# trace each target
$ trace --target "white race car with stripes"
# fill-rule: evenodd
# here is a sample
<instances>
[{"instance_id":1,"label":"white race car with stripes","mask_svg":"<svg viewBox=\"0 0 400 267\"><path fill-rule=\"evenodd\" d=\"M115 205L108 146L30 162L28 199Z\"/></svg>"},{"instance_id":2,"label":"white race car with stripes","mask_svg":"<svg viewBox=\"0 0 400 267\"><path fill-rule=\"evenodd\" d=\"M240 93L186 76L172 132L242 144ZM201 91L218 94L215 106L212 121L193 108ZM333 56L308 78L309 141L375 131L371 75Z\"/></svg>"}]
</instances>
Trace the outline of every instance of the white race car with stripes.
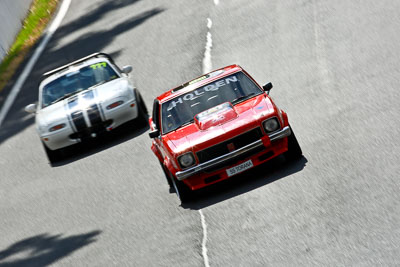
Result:
<instances>
[{"instance_id":1,"label":"white race car with stripes","mask_svg":"<svg viewBox=\"0 0 400 267\"><path fill-rule=\"evenodd\" d=\"M44 78L39 86L39 95L38 104L31 104L25 107L26 112L36 113L36 128L51 163L60 160L62 149L90 138L96 137L98 133L111 130L129 121L133 120L145 124L148 118L146 107L138 90L133 86L128 77L128 73L133 69L130 65L119 69L110 56L104 53L96 53L63 66L44 74Z\"/></svg>"}]
</instances>

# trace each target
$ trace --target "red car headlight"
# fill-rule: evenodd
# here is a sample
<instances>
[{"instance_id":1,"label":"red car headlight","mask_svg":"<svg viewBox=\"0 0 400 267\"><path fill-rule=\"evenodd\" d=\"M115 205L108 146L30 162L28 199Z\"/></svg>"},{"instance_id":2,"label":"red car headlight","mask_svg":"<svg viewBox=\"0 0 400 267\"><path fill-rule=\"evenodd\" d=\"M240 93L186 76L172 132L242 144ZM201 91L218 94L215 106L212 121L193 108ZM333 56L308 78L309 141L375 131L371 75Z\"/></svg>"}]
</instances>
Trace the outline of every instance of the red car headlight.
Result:
<instances>
[{"instance_id":1,"label":"red car headlight","mask_svg":"<svg viewBox=\"0 0 400 267\"><path fill-rule=\"evenodd\" d=\"M195 164L195 160L192 152L188 152L178 157L178 161L182 169L184 169L189 167Z\"/></svg>"},{"instance_id":2,"label":"red car headlight","mask_svg":"<svg viewBox=\"0 0 400 267\"><path fill-rule=\"evenodd\" d=\"M267 133L271 133L279 129L280 127L278 120L276 117L272 117L274 118L267 119L267 120L263 122L263 126L265 130Z\"/></svg>"}]
</instances>

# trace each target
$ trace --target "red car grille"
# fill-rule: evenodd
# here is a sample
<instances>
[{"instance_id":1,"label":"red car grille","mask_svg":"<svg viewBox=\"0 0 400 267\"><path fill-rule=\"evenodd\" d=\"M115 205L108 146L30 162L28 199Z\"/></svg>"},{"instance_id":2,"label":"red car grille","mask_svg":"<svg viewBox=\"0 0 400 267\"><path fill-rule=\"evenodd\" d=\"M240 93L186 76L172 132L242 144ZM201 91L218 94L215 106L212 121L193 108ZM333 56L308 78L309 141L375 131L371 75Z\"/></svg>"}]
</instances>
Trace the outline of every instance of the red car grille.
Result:
<instances>
[{"instance_id":1,"label":"red car grille","mask_svg":"<svg viewBox=\"0 0 400 267\"><path fill-rule=\"evenodd\" d=\"M200 163L203 163L218 157L229 153L235 150L243 147L258 140L262 137L262 132L259 127L242 134L223 142L213 146L205 149L196 153Z\"/></svg>"}]
</instances>

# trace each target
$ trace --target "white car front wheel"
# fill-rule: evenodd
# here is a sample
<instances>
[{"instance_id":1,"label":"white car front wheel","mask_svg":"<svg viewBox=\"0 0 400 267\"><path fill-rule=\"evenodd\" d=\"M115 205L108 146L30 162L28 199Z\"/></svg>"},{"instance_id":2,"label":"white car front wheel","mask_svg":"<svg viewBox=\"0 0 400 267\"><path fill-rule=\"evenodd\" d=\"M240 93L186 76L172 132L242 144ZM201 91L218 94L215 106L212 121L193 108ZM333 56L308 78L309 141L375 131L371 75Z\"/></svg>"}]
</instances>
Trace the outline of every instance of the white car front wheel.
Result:
<instances>
[{"instance_id":1,"label":"white car front wheel","mask_svg":"<svg viewBox=\"0 0 400 267\"><path fill-rule=\"evenodd\" d=\"M50 164L53 164L62 160L63 156L63 152L62 149L52 150L50 149L42 142L44 149L49 160Z\"/></svg>"},{"instance_id":2,"label":"white car front wheel","mask_svg":"<svg viewBox=\"0 0 400 267\"><path fill-rule=\"evenodd\" d=\"M137 119L136 119L139 124L145 126L143 125L147 125L148 121L148 112L145 104L140 93L136 90L135 89L135 94L138 111L138 115Z\"/></svg>"}]
</instances>

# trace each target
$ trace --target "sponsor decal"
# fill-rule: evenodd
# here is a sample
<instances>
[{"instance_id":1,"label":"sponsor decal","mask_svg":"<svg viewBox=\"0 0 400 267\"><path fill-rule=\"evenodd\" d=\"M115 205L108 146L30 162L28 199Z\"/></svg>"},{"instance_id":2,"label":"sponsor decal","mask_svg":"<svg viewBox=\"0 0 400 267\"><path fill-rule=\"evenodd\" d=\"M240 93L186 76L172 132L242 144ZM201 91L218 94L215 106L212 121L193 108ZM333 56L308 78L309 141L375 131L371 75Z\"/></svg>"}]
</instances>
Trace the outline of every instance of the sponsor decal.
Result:
<instances>
[{"instance_id":1,"label":"sponsor decal","mask_svg":"<svg viewBox=\"0 0 400 267\"><path fill-rule=\"evenodd\" d=\"M207 78L207 75L203 75L205 76L202 76L196 79L189 82L189 85L196 83L203 80Z\"/></svg>"},{"instance_id":2,"label":"sponsor decal","mask_svg":"<svg viewBox=\"0 0 400 267\"><path fill-rule=\"evenodd\" d=\"M204 75L196 79L189 82L188 85L191 85L201 81L207 78L214 77L224 72L224 70L218 70L213 72L212 72L206 75Z\"/></svg>"},{"instance_id":3,"label":"sponsor decal","mask_svg":"<svg viewBox=\"0 0 400 267\"><path fill-rule=\"evenodd\" d=\"M211 118L209 117L214 117L216 113L221 113L224 111L226 111L232 109L231 105L227 102L214 107L200 113L196 115L196 119L199 121L201 121ZM216 121L226 118L221 114L217 116L213 119L216 119ZM217 119L218 118L220 119Z\"/></svg>"},{"instance_id":4,"label":"sponsor decal","mask_svg":"<svg viewBox=\"0 0 400 267\"><path fill-rule=\"evenodd\" d=\"M219 121L221 121L225 119L225 116L221 114L217 116L212 119L212 122L215 123Z\"/></svg>"},{"instance_id":5,"label":"sponsor decal","mask_svg":"<svg viewBox=\"0 0 400 267\"><path fill-rule=\"evenodd\" d=\"M90 68L95 69L99 68L103 68L107 67L107 63L105 62L102 62L98 63L90 65Z\"/></svg>"},{"instance_id":6,"label":"sponsor decal","mask_svg":"<svg viewBox=\"0 0 400 267\"><path fill-rule=\"evenodd\" d=\"M171 100L168 106L167 111L169 111L173 109L179 104L183 104L184 101L192 101L204 95L205 92L216 91L217 91L222 87L231 83L237 82L238 78L236 76L232 76L217 81L209 84L205 86L190 92L184 95Z\"/></svg>"}]
</instances>

